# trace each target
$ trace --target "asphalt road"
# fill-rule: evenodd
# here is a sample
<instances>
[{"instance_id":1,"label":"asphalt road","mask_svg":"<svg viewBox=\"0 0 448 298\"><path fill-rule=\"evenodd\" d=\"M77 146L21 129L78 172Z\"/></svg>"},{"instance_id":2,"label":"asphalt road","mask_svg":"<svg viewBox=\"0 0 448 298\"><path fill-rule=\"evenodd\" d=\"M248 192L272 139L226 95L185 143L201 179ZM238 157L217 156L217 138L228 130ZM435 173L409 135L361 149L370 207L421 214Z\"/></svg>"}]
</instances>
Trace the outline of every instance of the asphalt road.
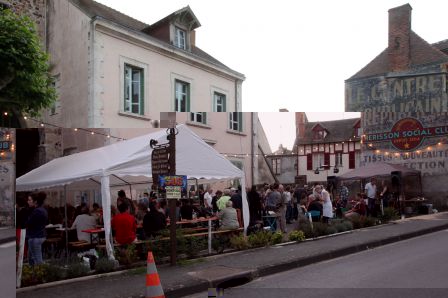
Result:
<instances>
[{"instance_id":1,"label":"asphalt road","mask_svg":"<svg viewBox=\"0 0 448 298\"><path fill-rule=\"evenodd\" d=\"M15 241L13 242L7 243L0 245L0 298L14 298L16 295L16 290L15 283L16 285L15 274L16 271L15 266Z\"/></svg>"},{"instance_id":2,"label":"asphalt road","mask_svg":"<svg viewBox=\"0 0 448 298\"><path fill-rule=\"evenodd\" d=\"M351 255L304 267L257 279L242 286L224 290L224 297L309 297L379 297L383 298L394 297L448 297L448 229L440 232L430 234ZM206 293L195 294L190 298L211 297Z\"/></svg>"}]
</instances>

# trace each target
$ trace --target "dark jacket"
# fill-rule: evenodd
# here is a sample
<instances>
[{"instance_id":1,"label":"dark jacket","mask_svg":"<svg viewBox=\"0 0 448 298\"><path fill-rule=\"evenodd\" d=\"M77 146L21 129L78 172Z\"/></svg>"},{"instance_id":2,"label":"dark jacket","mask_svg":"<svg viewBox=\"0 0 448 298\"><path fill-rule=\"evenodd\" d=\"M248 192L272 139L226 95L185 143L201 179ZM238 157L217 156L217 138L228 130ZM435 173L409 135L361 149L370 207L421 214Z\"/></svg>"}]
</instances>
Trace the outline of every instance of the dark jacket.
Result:
<instances>
[{"instance_id":1,"label":"dark jacket","mask_svg":"<svg viewBox=\"0 0 448 298\"><path fill-rule=\"evenodd\" d=\"M33 210L26 224L27 230L27 238L45 238L46 236L46 232L45 227L48 223L48 213L46 209L42 207L38 207Z\"/></svg>"},{"instance_id":2,"label":"dark jacket","mask_svg":"<svg viewBox=\"0 0 448 298\"><path fill-rule=\"evenodd\" d=\"M164 215L160 212L156 211L151 211L153 212L148 212L144 217L143 222L143 226L146 236L155 236L156 233L166 227L166 219Z\"/></svg>"},{"instance_id":3,"label":"dark jacket","mask_svg":"<svg viewBox=\"0 0 448 298\"><path fill-rule=\"evenodd\" d=\"M233 205L233 208L238 209L242 209L242 198L241 194L237 193L233 195L232 194L230 201L232 201Z\"/></svg>"}]
</instances>

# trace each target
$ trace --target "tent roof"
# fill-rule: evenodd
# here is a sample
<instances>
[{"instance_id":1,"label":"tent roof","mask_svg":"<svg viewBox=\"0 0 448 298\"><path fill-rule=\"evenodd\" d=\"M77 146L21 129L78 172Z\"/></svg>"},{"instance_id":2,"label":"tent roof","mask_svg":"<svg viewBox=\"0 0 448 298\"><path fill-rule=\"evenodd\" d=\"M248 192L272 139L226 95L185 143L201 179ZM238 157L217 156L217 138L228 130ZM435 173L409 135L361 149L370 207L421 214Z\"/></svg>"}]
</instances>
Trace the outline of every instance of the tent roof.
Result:
<instances>
[{"instance_id":1,"label":"tent roof","mask_svg":"<svg viewBox=\"0 0 448 298\"><path fill-rule=\"evenodd\" d=\"M39 167L20 177L16 181L17 191L26 191L70 184L76 181L92 179L99 181L101 176L115 175L126 182L132 184L137 177L152 177L151 156L152 150L149 144L150 139L156 139L160 144L167 143L166 129L162 129L156 132L135 138L99 148L55 159ZM233 179L241 177L245 174L184 125L179 125L177 128L179 133L176 137L176 174L198 179Z\"/></svg>"},{"instance_id":2,"label":"tent roof","mask_svg":"<svg viewBox=\"0 0 448 298\"><path fill-rule=\"evenodd\" d=\"M411 169L400 165L388 163L371 163L369 165L355 169L342 175L338 176L338 178L343 180L358 179L363 179L372 177L377 176L386 176L390 175L394 171L401 171L403 176L410 175L416 175L420 174L420 171Z\"/></svg>"}]
</instances>

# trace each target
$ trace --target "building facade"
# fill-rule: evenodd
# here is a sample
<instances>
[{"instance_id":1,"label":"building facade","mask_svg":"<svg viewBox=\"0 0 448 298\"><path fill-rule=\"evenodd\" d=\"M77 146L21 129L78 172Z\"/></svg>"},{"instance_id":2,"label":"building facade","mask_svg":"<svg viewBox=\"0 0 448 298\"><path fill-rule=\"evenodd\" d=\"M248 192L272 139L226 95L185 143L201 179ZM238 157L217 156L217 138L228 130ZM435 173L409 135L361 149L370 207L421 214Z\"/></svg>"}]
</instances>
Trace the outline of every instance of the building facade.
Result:
<instances>
[{"instance_id":1,"label":"building facade","mask_svg":"<svg viewBox=\"0 0 448 298\"><path fill-rule=\"evenodd\" d=\"M184 112L197 111L233 112L242 110L242 84L245 79L244 75L228 67L199 48L196 44L196 31L201 25L191 9L187 6L150 25L132 18L111 8L91 0L60 0L20 1L10 0L11 5L17 8L17 12L33 16L39 24L43 44L50 56L51 72L58 95L58 99L54 106L43 112L40 121L62 127L148 127L151 120L158 119L160 111ZM30 120L27 125L32 128L40 123Z\"/></svg>"},{"instance_id":2,"label":"building facade","mask_svg":"<svg viewBox=\"0 0 448 298\"><path fill-rule=\"evenodd\" d=\"M336 177L358 167L361 154L361 141L360 118L318 122L309 122L305 113L296 113L296 127L297 135L295 143L298 160L297 176L299 181L303 181L306 176L306 183L310 184L316 182L327 183L328 177Z\"/></svg>"},{"instance_id":3,"label":"building facade","mask_svg":"<svg viewBox=\"0 0 448 298\"><path fill-rule=\"evenodd\" d=\"M448 141L448 39L431 45L411 30L411 17L412 7L407 4L389 10L389 20L388 47L371 62L346 81L346 111L362 111L362 128L364 139L360 166L372 163L383 162L398 164L420 171L421 175L422 191L421 195L430 200L436 207L448 208L448 187L446 183L448 176L448 165L446 161L448 157Z\"/></svg>"},{"instance_id":4,"label":"building facade","mask_svg":"<svg viewBox=\"0 0 448 298\"><path fill-rule=\"evenodd\" d=\"M315 122L309 122L305 113L301 112L296 112L296 137L293 150L288 150L281 148L273 154L268 156L273 171L279 183L288 184L297 184L302 186L306 184L312 184L315 182L326 184L330 181L338 176L358 167L361 157L361 123L359 118L329 121Z\"/></svg>"}]
</instances>

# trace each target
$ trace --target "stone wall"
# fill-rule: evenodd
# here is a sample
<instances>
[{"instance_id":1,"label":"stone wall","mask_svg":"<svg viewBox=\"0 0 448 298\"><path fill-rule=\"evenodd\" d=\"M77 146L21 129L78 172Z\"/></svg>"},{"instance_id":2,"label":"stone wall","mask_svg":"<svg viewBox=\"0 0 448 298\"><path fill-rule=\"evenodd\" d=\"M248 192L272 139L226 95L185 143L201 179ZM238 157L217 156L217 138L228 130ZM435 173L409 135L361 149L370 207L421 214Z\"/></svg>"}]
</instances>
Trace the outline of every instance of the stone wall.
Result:
<instances>
[{"instance_id":1,"label":"stone wall","mask_svg":"<svg viewBox=\"0 0 448 298\"><path fill-rule=\"evenodd\" d=\"M15 171L14 155L15 153L15 129L0 128L0 141L4 142L7 141L11 141L10 146L11 150L1 150L0 159L0 227L8 226L14 226L14 211L15 189L14 191Z\"/></svg>"},{"instance_id":2,"label":"stone wall","mask_svg":"<svg viewBox=\"0 0 448 298\"><path fill-rule=\"evenodd\" d=\"M46 37L46 4L47 0L3 0L1 1L9 5L12 10L20 15L25 15L29 17L36 23L38 31L42 41L45 41Z\"/></svg>"}]
</instances>

